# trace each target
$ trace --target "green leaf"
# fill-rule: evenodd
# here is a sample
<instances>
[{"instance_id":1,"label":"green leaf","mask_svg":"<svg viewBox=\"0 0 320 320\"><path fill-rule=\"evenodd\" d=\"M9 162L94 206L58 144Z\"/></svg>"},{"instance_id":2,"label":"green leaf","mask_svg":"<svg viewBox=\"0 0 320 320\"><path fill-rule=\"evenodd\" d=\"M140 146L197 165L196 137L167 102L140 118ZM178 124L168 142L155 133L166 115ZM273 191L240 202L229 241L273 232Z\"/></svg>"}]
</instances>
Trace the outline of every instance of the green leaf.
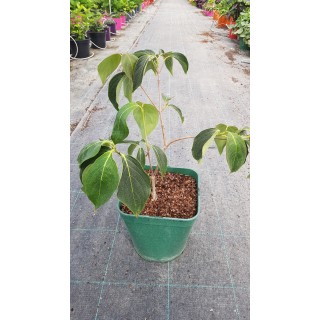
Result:
<instances>
[{"instance_id":1,"label":"green leaf","mask_svg":"<svg viewBox=\"0 0 320 320\"><path fill-rule=\"evenodd\" d=\"M166 155L163 150L158 147L154 145L152 145L152 148L155 154L157 161L158 166L161 174L162 176L165 175L165 174L167 170L167 159Z\"/></svg>"},{"instance_id":2,"label":"green leaf","mask_svg":"<svg viewBox=\"0 0 320 320\"><path fill-rule=\"evenodd\" d=\"M158 64L157 63L157 59L155 58L148 62L144 73L145 74L150 70L151 70L155 73L153 74L157 74L157 68Z\"/></svg>"},{"instance_id":3,"label":"green leaf","mask_svg":"<svg viewBox=\"0 0 320 320\"><path fill-rule=\"evenodd\" d=\"M115 162L112 157L114 151L112 150L104 153L91 164L84 169L82 176L83 190L94 205L96 210L98 208L108 201L117 188L119 182L119 178L118 169Z\"/></svg>"},{"instance_id":4,"label":"green leaf","mask_svg":"<svg viewBox=\"0 0 320 320\"><path fill-rule=\"evenodd\" d=\"M227 138L226 149L226 154L227 162L229 166L231 172L234 172L238 170L245 162L247 155L247 149L245 141L236 133L228 132Z\"/></svg>"},{"instance_id":5,"label":"green leaf","mask_svg":"<svg viewBox=\"0 0 320 320\"><path fill-rule=\"evenodd\" d=\"M123 72L117 74L110 80L108 90L108 96L110 101L117 111L119 108L119 106L117 100L117 95L118 97L117 91L119 92L120 89L119 89L118 85L124 76L126 74Z\"/></svg>"},{"instance_id":6,"label":"green leaf","mask_svg":"<svg viewBox=\"0 0 320 320\"><path fill-rule=\"evenodd\" d=\"M82 183L82 177L83 171L99 157L104 153L112 149L108 148L110 147L102 146L99 152L93 157L83 162L79 165L79 176Z\"/></svg>"},{"instance_id":7,"label":"green leaf","mask_svg":"<svg viewBox=\"0 0 320 320\"><path fill-rule=\"evenodd\" d=\"M106 58L101 62L99 63L98 68L98 72L100 77L103 84L105 84L105 83L107 79L111 74L111 73L115 71L119 65L121 60L121 54L113 54Z\"/></svg>"},{"instance_id":8,"label":"green leaf","mask_svg":"<svg viewBox=\"0 0 320 320\"><path fill-rule=\"evenodd\" d=\"M124 80L124 79L126 76L127 75L123 75L123 76L118 83L116 89L116 101L119 106L120 103L120 94L121 90Z\"/></svg>"},{"instance_id":9,"label":"green leaf","mask_svg":"<svg viewBox=\"0 0 320 320\"><path fill-rule=\"evenodd\" d=\"M112 133L111 138L112 141L116 144L122 142L129 134L129 129L127 126L126 121L131 112L135 110L137 108L139 108L139 105L135 103L131 102L120 108L116 116Z\"/></svg>"},{"instance_id":10,"label":"green leaf","mask_svg":"<svg viewBox=\"0 0 320 320\"><path fill-rule=\"evenodd\" d=\"M173 74L173 58L171 57L167 57L165 60L165 65L168 70L171 74L172 76Z\"/></svg>"},{"instance_id":11,"label":"green leaf","mask_svg":"<svg viewBox=\"0 0 320 320\"><path fill-rule=\"evenodd\" d=\"M195 159L199 162L200 162L208 148L215 136L218 132L215 128L210 128L202 131L194 138L194 140L192 148L192 154L194 158Z\"/></svg>"},{"instance_id":12,"label":"green leaf","mask_svg":"<svg viewBox=\"0 0 320 320\"><path fill-rule=\"evenodd\" d=\"M123 79L123 85L124 95L128 100L130 102L132 101L132 97L133 85L132 81L129 77L125 75Z\"/></svg>"},{"instance_id":13,"label":"green leaf","mask_svg":"<svg viewBox=\"0 0 320 320\"><path fill-rule=\"evenodd\" d=\"M126 156L122 154L123 171L118 188L117 196L119 200L127 206L135 215L139 215L142 211L149 197L151 192L150 179L146 172L142 168L140 164L136 159L131 156Z\"/></svg>"},{"instance_id":14,"label":"green leaf","mask_svg":"<svg viewBox=\"0 0 320 320\"><path fill-rule=\"evenodd\" d=\"M144 55L155 55L155 52L151 50L140 50L133 53L133 54L139 58Z\"/></svg>"},{"instance_id":15,"label":"green leaf","mask_svg":"<svg viewBox=\"0 0 320 320\"><path fill-rule=\"evenodd\" d=\"M214 139L215 142L220 155L223 153L224 148L226 145L227 139L217 138Z\"/></svg>"},{"instance_id":16,"label":"green leaf","mask_svg":"<svg viewBox=\"0 0 320 320\"><path fill-rule=\"evenodd\" d=\"M130 144L129 148L128 146L128 151L127 151L129 155L132 155L133 152L138 145L139 144Z\"/></svg>"},{"instance_id":17,"label":"green leaf","mask_svg":"<svg viewBox=\"0 0 320 320\"><path fill-rule=\"evenodd\" d=\"M184 122L184 117L183 117L181 109L174 105L170 104L167 106L170 107L174 109L179 115L182 123Z\"/></svg>"},{"instance_id":18,"label":"green leaf","mask_svg":"<svg viewBox=\"0 0 320 320\"><path fill-rule=\"evenodd\" d=\"M147 64L148 64L149 59L150 59L148 55L142 55L138 60L135 66L133 76L133 91L135 91L141 84L143 79L143 75L145 74Z\"/></svg>"},{"instance_id":19,"label":"green leaf","mask_svg":"<svg viewBox=\"0 0 320 320\"><path fill-rule=\"evenodd\" d=\"M217 124L215 128L219 130L221 131L219 132L225 132L227 128L227 125L223 124Z\"/></svg>"},{"instance_id":20,"label":"green leaf","mask_svg":"<svg viewBox=\"0 0 320 320\"><path fill-rule=\"evenodd\" d=\"M136 56L132 54L123 54L121 59L121 63L123 70L126 74L129 79L132 79L133 75L133 71L136 63L138 59L137 56Z\"/></svg>"},{"instance_id":21,"label":"green leaf","mask_svg":"<svg viewBox=\"0 0 320 320\"><path fill-rule=\"evenodd\" d=\"M238 132L238 128L234 126L227 126L226 131L234 133L237 133Z\"/></svg>"},{"instance_id":22,"label":"green leaf","mask_svg":"<svg viewBox=\"0 0 320 320\"><path fill-rule=\"evenodd\" d=\"M173 52L172 54L173 58L175 58L180 64L184 72L187 73L188 69L188 61L185 55L182 54L177 52Z\"/></svg>"},{"instance_id":23,"label":"green leaf","mask_svg":"<svg viewBox=\"0 0 320 320\"><path fill-rule=\"evenodd\" d=\"M87 160L97 155L100 150L103 143L103 141L95 141L88 144L84 147L83 147L78 156L77 160L79 165L80 165Z\"/></svg>"},{"instance_id":24,"label":"green leaf","mask_svg":"<svg viewBox=\"0 0 320 320\"><path fill-rule=\"evenodd\" d=\"M159 116L159 112L158 111L153 105L149 104L141 104L143 103L139 104L139 108L136 108L133 113L134 118L138 125L143 139L146 139L149 135L156 127L158 123Z\"/></svg>"},{"instance_id":25,"label":"green leaf","mask_svg":"<svg viewBox=\"0 0 320 320\"><path fill-rule=\"evenodd\" d=\"M239 133L238 131L239 135L250 135L250 128L249 127L245 127L240 130L239 129Z\"/></svg>"},{"instance_id":26,"label":"green leaf","mask_svg":"<svg viewBox=\"0 0 320 320\"><path fill-rule=\"evenodd\" d=\"M144 150L141 146L138 150L136 158L139 162L140 163L142 168L144 168L145 164L145 157L146 159Z\"/></svg>"},{"instance_id":27,"label":"green leaf","mask_svg":"<svg viewBox=\"0 0 320 320\"><path fill-rule=\"evenodd\" d=\"M162 98L165 102L169 102L172 98L170 97L165 96L167 95L162 94Z\"/></svg>"}]
</instances>

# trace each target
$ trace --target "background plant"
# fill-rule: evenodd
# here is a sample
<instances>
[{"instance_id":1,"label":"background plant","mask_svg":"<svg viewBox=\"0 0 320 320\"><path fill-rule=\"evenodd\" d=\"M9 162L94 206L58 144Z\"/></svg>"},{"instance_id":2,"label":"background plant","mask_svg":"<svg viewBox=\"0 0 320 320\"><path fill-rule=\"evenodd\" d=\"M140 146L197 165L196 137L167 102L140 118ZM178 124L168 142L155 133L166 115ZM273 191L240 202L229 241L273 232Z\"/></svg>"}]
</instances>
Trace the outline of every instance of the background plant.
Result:
<instances>
[{"instance_id":1,"label":"background plant","mask_svg":"<svg viewBox=\"0 0 320 320\"><path fill-rule=\"evenodd\" d=\"M192 153L196 160L201 161L211 142L215 141L221 154L226 146L227 162L232 172L238 170L245 162L247 155L250 136L246 129L241 130L221 124L213 128L207 129L201 132L195 137L187 136L168 141L162 114L170 108L175 110L183 124L184 119L181 109L171 102L172 98L167 96L161 92L160 74L162 70L167 69L172 76L174 61L178 62L186 74L189 66L186 56L178 52L165 52L161 50L157 53L151 50L142 50L129 54L113 54L102 61L98 66L98 72L103 84L111 77L108 88L108 96L117 113L111 135L108 139L101 139L90 143L83 148L79 154L78 161L80 168L80 178L83 185L82 189L97 209L108 200L117 189L117 197L123 203L136 215L141 213L150 195L153 201L157 199L155 178L158 172L163 176L167 170L167 162L166 151L172 144L185 139L194 138ZM151 99L143 85L143 78L148 71L154 74L158 91L158 99L157 103ZM127 121L132 114L141 136L139 140L127 140L129 133ZM155 145L149 140L149 136L159 124L163 143L162 147ZM147 102L133 101L133 94L139 87L145 95ZM121 91L129 102L119 108L119 99ZM118 156L122 163L122 172L120 176L118 167L113 157ZM150 176L145 172L144 167L147 160L150 166ZM126 154L120 151L122 145L128 145ZM156 167L153 171L151 156L155 159ZM111 76L120 66L122 70Z\"/></svg>"},{"instance_id":2,"label":"background plant","mask_svg":"<svg viewBox=\"0 0 320 320\"><path fill-rule=\"evenodd\" d=\"M226 15L229 11L230 10L232 5L231 4L229 1L230 0L215 0L215 10L217 10L219 12L220 16Z\"/></svg>"},{"instance_id":3,"label":"background plant","mask_svg":"<svg viewBox=\"0 0 320 320\"><path fill-rule=\"evenodd\" d=\"M250 2L249 2L246 0L229 0L230 4L231 5L229 10L226 15L226 16L229 20L231 16L235 22L239 17L241 12L245 11L246 10L250 7Z\"/></svg>"},{"instance_id":4,"label":"background plant","mask_svg":"<svg viewBox=\"0 0 320 320\"><path fill-rule=\"evenodd\" d=\"M82 40L86 39L87 33L89 29L89 25L90 25L88 17L90 14L90 10L83 5L79 3L77 3L75 8L70 12L70 35L76 38L74 39L77 40Z\"/></svg>"},{"instance_id":5,"label":"background plant","mask_svg":"<svg viewBox=\"0 0 320 320\"><path fill-rule=\"evenodd\" d=\"M235 35L236 34L243 39L244 43L250 47L250 8L246 8L243 12L240 13L240 15L236 21L235 24L229 26L229 27Z\"/></svg>"},{"instance_id":6,"label":"background plant","mask_svg":"<svg viewBox=\"0 0 320 320\"><path fill-rule=\"evenodd\" d=\"M92 10L88 16L89 27L90 31L97 32L101 32L105 30L106 25L104 17L104 14L97 10Z\"/></svg>"},{"instance_id":7,"label":"background plant","mask_svg":"<svg viewBox=\"0 0 320 320\"><path fill-rule=\"evenodd\" d=\"M203 5L203 9L209 11L213 11L215 6L214 0L209 0Z\"/></svg>"}]
</instances>

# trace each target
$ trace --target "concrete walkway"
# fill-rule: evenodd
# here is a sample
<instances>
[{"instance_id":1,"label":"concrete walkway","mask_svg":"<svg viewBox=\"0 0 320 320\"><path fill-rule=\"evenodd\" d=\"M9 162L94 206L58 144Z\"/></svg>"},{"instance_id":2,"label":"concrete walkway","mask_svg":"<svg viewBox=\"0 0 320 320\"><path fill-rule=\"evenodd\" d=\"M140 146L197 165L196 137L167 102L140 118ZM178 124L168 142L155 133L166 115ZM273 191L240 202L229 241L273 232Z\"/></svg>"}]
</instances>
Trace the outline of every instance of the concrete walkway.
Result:
<instances>
[{"instance_id":1,"label":"concrete walkway","mask_svg":"<svg viewBox=\"0 0 320 320\"><path fill-rule=\"evenodd\" d=\"M220 156L215 148L210 149L201 166L191 156L192 141L186 140L167 149L170 166L192 168L200 174L201 213L193 228L187 247L180 257L169 263L153 263L142 260L134 250L124 225L117 214L115 197L93 215L93 207L85 195L80 190L79 172L76 162L77 154L84 145L90 141L109 136L116 113L107 99L107 86L101 89L97 72L88 81L94 81L98 89L86 103L82 100L81 118L71 137L71 319L146 320L205 320L209 319L228 320L249 319L249 181L246 177L249 171L248 165L235 174L229 174L224 155ZM145 19L145 26L140 26L142 32L134 45L126 37L135 22L128 26L119 42L123 52L145 49L178 51L185 54L189 61L189 73L185 75L178 64L174 62L174 77L170 77L168 72L163 72L161 81L164 93L175 98L171 102L180 107L186 119L182 126L176 113L169 111L165 119L169 140L188 135L194 135L202 130L223 122L240 127L249 125L249 72L249 54L240 51L237 43L226 37L227 31L219 29L210 30L212 19L202 15L200 10L190 5L187 0L159 0L149 10L150 19ZM154 80L150 72L143 85L151 95L156 95L156 88ZM161 145L161 133L157 130L150 135L153 142ZM93 72L92 65L100 61L89 60L84 64ZM72 81L80 81L72 69L71 74ZM80 61L73 61L72 68L77 68ZM137 92L135 99L143 99L141 93ZM71 95L71 110L74 105ZM105 50L103 56L111 54ZM88 87L83 81L84 90Z\"/></svg>"}]
</instances>

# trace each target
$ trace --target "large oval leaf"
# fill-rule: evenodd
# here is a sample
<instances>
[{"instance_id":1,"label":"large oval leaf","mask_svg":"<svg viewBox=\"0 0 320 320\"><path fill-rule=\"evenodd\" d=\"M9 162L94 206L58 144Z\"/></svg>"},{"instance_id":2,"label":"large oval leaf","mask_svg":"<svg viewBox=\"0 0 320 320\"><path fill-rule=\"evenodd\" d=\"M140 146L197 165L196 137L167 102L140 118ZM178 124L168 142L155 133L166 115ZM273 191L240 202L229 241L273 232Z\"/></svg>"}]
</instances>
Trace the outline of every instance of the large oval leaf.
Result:
<instances>
[{"instance_id":1,"label":"large oval leaf","mask_svg":"<svg viewBox=\"0 0 320 320\"><path fill-rule=\"evenodd\" d=\"M121 63L123 70L126 74L129 79L132 79L133 75L134 68L136 63L138 59L137 56L136 56L132 54L123 54L121 59Z\"/></svg>"},{"instance_id":2,"label":"large oval leaf","mask_svg":"<svg viewBox=\"0 0 320 320\"><path fill-rule=\"evenodd\" d=\"M126 75L123 78L123 89L124 95L128 100L130 103L132 100L133 84L131 79Z\"/></svg>"},{"instance_id":3,"label":"large oval leaf","mask_svg":"<svg viewBox=\"0 0 320 320\"><path fill-rule=\"evenodd\" d=\"M143 169L145 165L145 160L146 158L144 149L141 147L139 147L136 158L140 164Z\"/></svg>"},{"instance_id":4,"label":"large oval leaf","mask_svg":"<svg viewBox=\"0 0 320 320\"><path fill-rule=\"evenodd\" d=\"M100 141L95 141L88 144L84 147L82 149L79 154L77 158L78 164L80 165L87 160L97 155L100 150L103 143L103 141L99 140Z\"/></svg>"},{"instance_id":5,"label":"large oval leaf","mask_svg":"<svg viewBox=\"0 0 320 320\"><path fill-rule=\"evenodd\" d=\"M83 191L94 205L96 210L98 208L108 201L117 188L118 187L119 179L118 169L115 162L112 157L114 151L112 150L106 152L98 158L91 164L85 168L82 175Z\"/></svg>"},{"instance_id":6,"label":"large oval leaf","mask_svg":"<svg viewBox=\"0 0 320 320\"><path fill-rule=\"evenodd\" d=\"M121 54L113 54L106 58L101 62L99 63L98 68L98 72L100 77L103 84L105 84L105 83L107 79L111 74L111 73L115 71L119 65L121 60Z\"/></svg>"},{"instance_id":7,"label":"large oval leaf","mask_svg":"<svg viewBox=\"0 0 320 320\"><path fill-rule=\"evenodd\" d=\"M200 132L194 139L193 145L192 148L192 154L194 158L200 162L208 148L215 136L218 132L215 128L210 128Z\"/></svg>"},{"instance_id":8,"label":"large oval leaf","mask_svg":"<svg viewBox=\"0 0 320 320\"><path fill-rule=\"evenodd\" d=\"M134 52L134 55L138 57L140 57L144 55L155 55L155 52L151 50L147 49L145 50L141 50Z\"/></svg>"},{"instance_id":9,"label":"large oval leaf","mask_svg":"<svg viewBox=\"0 0 320 320\"><path fill-rule=\"evenodd\" d=\"M135 215L139 215L142 211L149 197L151 192L150 179L146 172L142 168L140 164L136 159L131 156L126 156L122 154L123 172L119 183L117 196L119 200L127 206Z\"/></svg>"},{"instance_id":10,"label":"large oval leaf","mask_svg":"<svg viewBox=\"0 0 320 320\"><path fill-rule=\"evenodd\" d=\"M155 154L157 161L157 165L158 163L159 170L162 176L166 173L167 169L167 159L166 155L163 150L158 147L154 145L152 145L152 148Z\"/></svg>"},{"instance_id":11,"label":"large oval leaf","mask_svg":"<svg viewBox=\"0 0 320 320\"><path fill-rule=\"evenodd\" d=\"M134 118L138 125L143 139L146 139L149 135L156 127L158 123L159 116L159 112L158 111L153 105L149 104L143 104L141 103L139 108L136 108L133 113Z\"/></svg>"},{"instance_id":12,"label":"large oval leaf","mask_svg":"<svg viewBox=\"0 0 320 320\"><path fill-rule=\"evenodd\" d=\"M117 100L119 91L120 91L119 84L122 81L125 74L124 72L121 72L117 74L110 80L108 90L108 96L110 101L116 110L120 109L119 108L119 105Z\"/></svg>"},{"instance_id":13,"label":"large oval leaf","mask_svg":"<svg viewBox=\"0 0 320 320\"><path fill-rule=\"evenodd\" d=\"M133 91L134 91L141 85L143 78L144 73L145 75L146 68L150 58L149 57L148 55L142 55L138 60L136 63L134 70L133 77Z\"/></svg>"},{"instance_id":14,"label":"large oval leaf","mask_svg":"<svg viewBox=\"0 0 320 320\"><path fill-rule=\"evenodd\" d=\"M82 177L83 171L99 157L106 152L112 149L106 146L102 146L99 152L93 157L85 161L80 164L79 165L79 176L82 183Z\"/></svg>"},{"instance_id":15,"label":"large oval leaf","mask_svg":"<svg viewBox=\"0 0 320 320\"><path fill-rule=\"evenodd\" d=\"M136 108L140 108L140 106L136 103L131 102L121 107L117 113L111 137L111 140L116 144L122 142L129 134L129 129L126 123L126 121L131 112L135 110Z\"/></svg>"},{"instance_id":16,"label":"large oval leaf","mask_svg":"<svg viewBox=\"0 0 320 320\"><path fill-rule=\"evenodd\" d=\"M247 155L247 147L245 141L236 133L228 132L227 138L226 149L226 154L227 162L229 166L231 172L235 172L236 171L245 163Z\"/></svg>"},{"instance_id":17,"label":"large oval leaf","mask_svg":"<svg viewBox=\"0 0 320 320\"><path fill-rule=\"evenodd\" d=\"M170 57L167 57L165 60L165 65L168 70L171 74L172 76L173 74L173 59L170 55Z\"/></svg>"},{"instance_id":18,"label":"large oval leaf","mask_svg":"<svg viewBox=\"0 0 320 320\"><path fill-rule=\"evenodd\" d=\"M189 66L188 61L185 55L182 54L177 52L173 52L172 54L173 58L175 58L180 64L184 72L187 73L188 69Z\"/></svg>"}]
</instances>

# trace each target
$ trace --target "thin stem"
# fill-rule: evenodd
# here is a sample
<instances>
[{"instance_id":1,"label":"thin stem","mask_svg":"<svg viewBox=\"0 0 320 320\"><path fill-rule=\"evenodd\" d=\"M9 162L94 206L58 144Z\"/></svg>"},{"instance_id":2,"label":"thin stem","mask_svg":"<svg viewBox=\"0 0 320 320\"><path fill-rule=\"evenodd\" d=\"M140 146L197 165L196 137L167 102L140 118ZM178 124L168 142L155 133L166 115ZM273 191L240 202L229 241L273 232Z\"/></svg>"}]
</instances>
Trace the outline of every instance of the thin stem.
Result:
<instances>
[{"instance_id":1,"label":"thin stem","mask_svg":"<svg viewBox=\"0 0 320 320\"><path fill-rule=\"evenodd\" d=\"M144 86L140 86L143 91L151 103L152 105L156 107L156 105L151 99L143 87Z\"/></svg>"},{"instance_id":2,"label":"thin stem","mask_svg":"<svg viewBox=\"0 0 320 320\"><path fill-rule=\"evenodd\" d=\"M148 159L150 167L151 175L152 177L154 174L151 161L150 153L150 149L147 145L147 153L146 155Z\"/></svg>"},{"instance_id":3,"label":"thin stem","mask_svg":"<svg viewBox=\"0 0 320 320\"><path fill-rule=\"evenodd\" d=\"M164 149L165 150L172 144L178 141L180 141L186 139L191 139L195 137L193 136L185 136L187 137L180 138L173 140L166 145Z\"/></svg>"},{"instance_id":4,"label":"thin stem","mask_svg":"<svg viewBox=\"0 0 320 320\"><path fill-rule=\"evenodd\" d=\"M147 155L150 167L150 175L152 191L152 201L158 200L157 199L157 197L155 183L155 178L156 180L155 174L153 170L151 160L150 153L150 149L148 145L147 146Z\"/></svg>"},{"instance_id":5,"label":"thin stem","mask_svg":"<svg viewBox=\"0 0 320 320\"><path fill-rule=\"evenodd\" d=\"M159 116L161 127L162 134L163 140L164 148L165 150L167 145L166 142L165 130L162 116L161 105L161 95L160 84L160 80L159 69L158 72L158 84L159 100Z\"/></svg>"},{"instance_id":6,"label":"thin stem","mask_svg":"<svg viewBox=\"0 0 320 320\"><path fill-rule=\"evenodd\" d=\"M154 176L151 177L152 189L152 201L153 201L157 200L156 187L156 177Z\"/></svg>"}]
</instances>

